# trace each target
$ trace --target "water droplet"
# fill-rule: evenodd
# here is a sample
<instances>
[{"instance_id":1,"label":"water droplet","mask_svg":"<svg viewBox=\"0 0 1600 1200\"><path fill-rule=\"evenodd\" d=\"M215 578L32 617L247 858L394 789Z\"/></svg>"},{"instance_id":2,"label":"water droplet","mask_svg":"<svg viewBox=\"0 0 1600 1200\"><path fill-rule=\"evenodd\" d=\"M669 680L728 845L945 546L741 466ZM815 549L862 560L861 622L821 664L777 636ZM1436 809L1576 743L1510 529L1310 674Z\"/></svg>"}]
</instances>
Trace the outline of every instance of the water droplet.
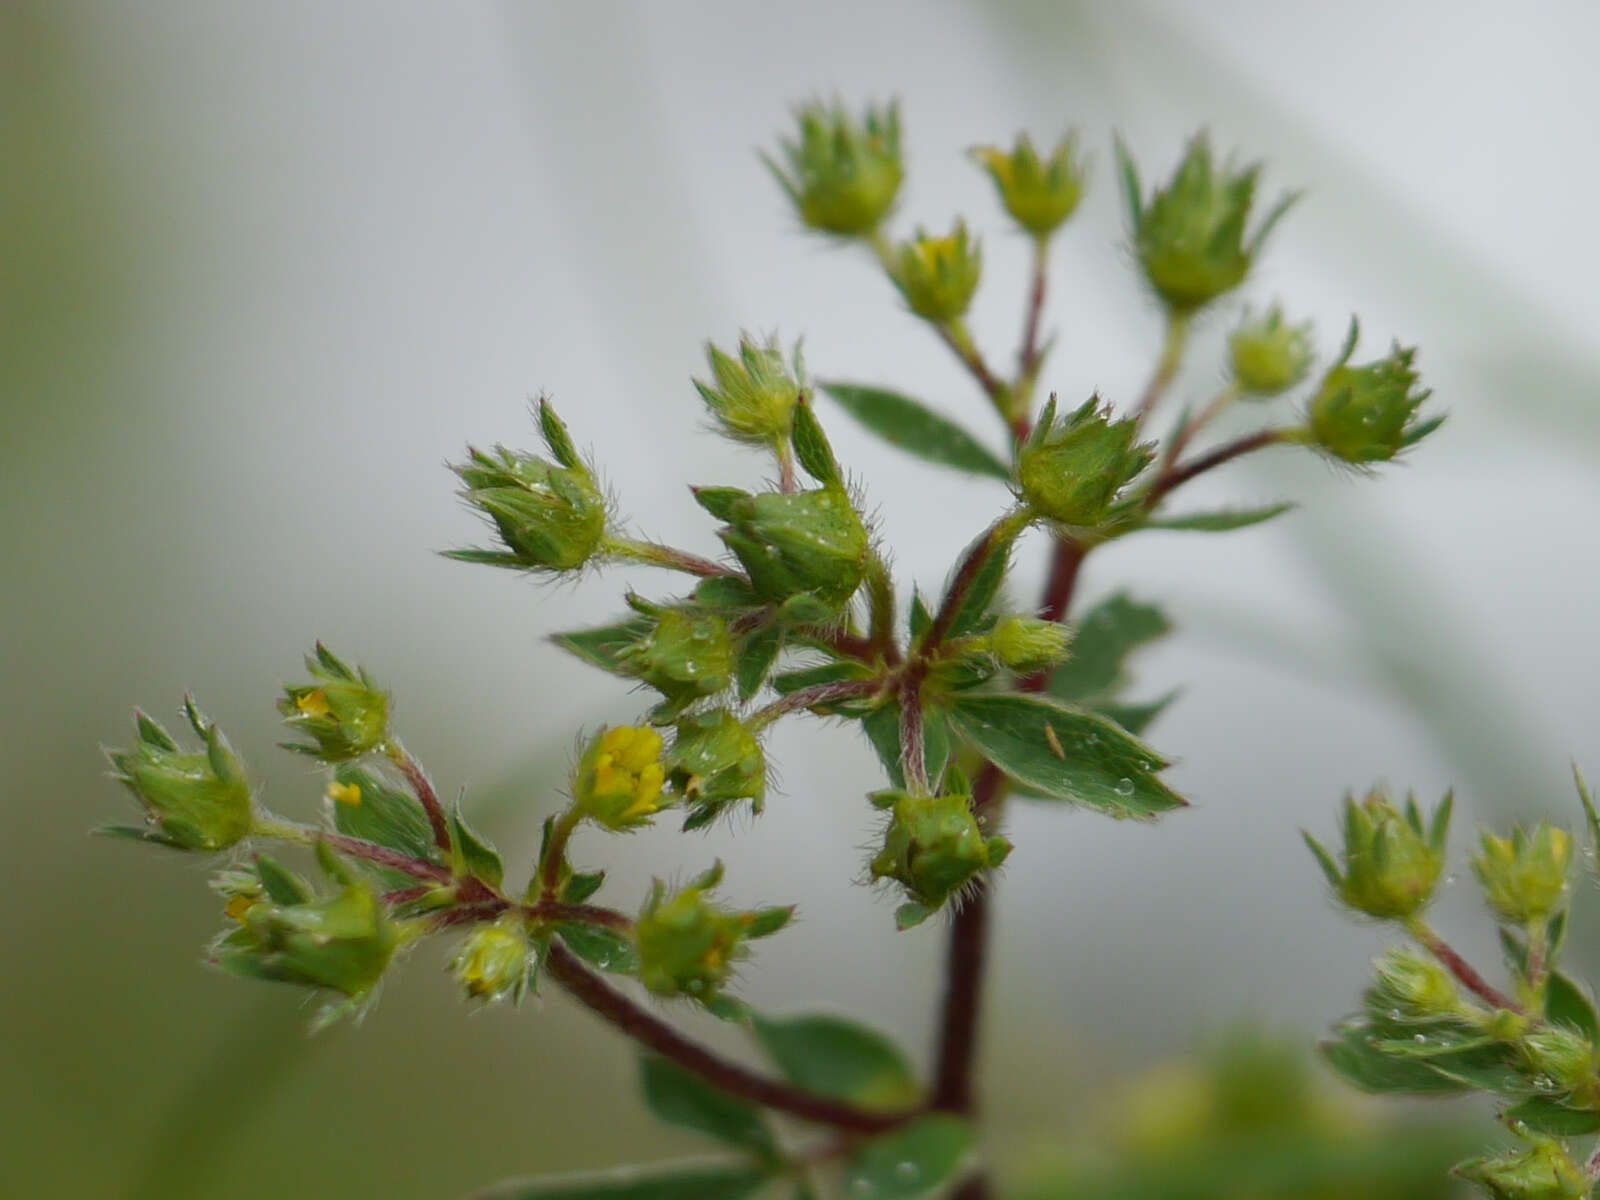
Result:
<instances>
[{"instance_id":1,"label":"water droplet","mask_svg":"<svg viewBox=\"0 0 1600 1200\"><path fill-rule=\"evenodd\" d=\"M894 1173L897 1180L907 1183L914 1183L920 1178L920 1170L916 1163L909 1161L902 1161L895 1166Z\"/></svg>"},{"instance_id":2,"label":"water droplet","mask_svg":"<svg viewBox=\"0 0 1600 1200\"><path fill-rule=\"evenodd\" d=\"M1397 1021L1401 1020L1403 1015L1400 1009L1396 1008L1392 1008L1389 1012L1390 1020Z\"/></svg>"},{"instance_id":3,"label":"water droplet","mask_svg":"<svg viewBox=\"0 0 1600 1200\"><path fill-rule=\"evenodd\" d=\"M1444 882L1444 885L1448 887L1454 885L1458 877L1453 873L1446 875Z\"/></svg>"},{"instance_id":4,"label":"water droplet","mask_svg":"<svg viewBox=\"0 0 1600 1200\"><path fill-rule=\"evenodd\" d=\"M870 1179L863 1177L857 1177L850 1182L850 1195L864 1200L874 1194L875 1189Z\"/></svg>"},{"instance_id":5,"label":"water droplet","mask_svg":"<svg viewBox=\"0 0 1600 1200\"><path fill-rule=\"evenodd\" d=\"M698 669L694 660L685 660L684 669L687 674L692 675L696 673Z\"/></svg>"},{"instance_id":6,"label":"water droplet","mask_svg":"<svg viewBox=\"0 0 1600 1200\"><path fill-rule=\"evenodd\" d=\"M1426 1035L1422 1033L1415 1034L1413 1039L1416 1044L1421 1045L1427 1045L1428 1039Z\"/></svg>"},{"instance_id":7,"label":"water droplet","mask_svg":"<svg viewBox=\"0 0 1600 1200\"><path fill-rule=\"evenodd\" d=\"M1083 739L1085 745L1092 746L1098 745L1100 741L1100 737L1097 733L1091 732Z\"/></svg>"},{"instance_id":8,"label":"water droplet","mask_svg":"<svg viewBox=\"0 0 1600 1200\"><path fill-rule=\"evenodd\" d=\"M1133 781L1129 777L1124 777L1119 780L1115 786L1115 790L1117 794L1124 797L1128 797L1133 795L1135 789Z\"/></svg>"},{"instance_id":9,"label":"water droplet","mask_svg":"<svg viewBox=\"0 0 1600 1200\"><path fill-rule=\"evenodd\" d=\"M608 968L611 964L611 960L609 955L598 955L595 961L597 966L603 969Z\"/></svg>"}]
</instances>

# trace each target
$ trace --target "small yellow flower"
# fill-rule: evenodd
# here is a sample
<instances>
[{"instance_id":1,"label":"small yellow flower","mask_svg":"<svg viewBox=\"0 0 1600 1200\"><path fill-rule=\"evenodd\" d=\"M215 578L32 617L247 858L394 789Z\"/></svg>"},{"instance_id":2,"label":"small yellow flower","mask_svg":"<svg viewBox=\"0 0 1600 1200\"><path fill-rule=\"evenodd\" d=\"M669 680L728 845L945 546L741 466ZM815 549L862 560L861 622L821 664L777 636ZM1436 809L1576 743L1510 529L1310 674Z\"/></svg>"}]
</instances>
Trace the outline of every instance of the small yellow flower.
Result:
<instances>
[{"instance_id":1,"label":"small yellow flower","mask_svg":"<svg viewBox=\"0 0 1600 1200\"><path fill-rule=\"evenodd\" d=\"M225 907L226 916L240 923L256 902L253 897L242 894L231 896Z\"/></svg>"},{"instance_id":2,"label":"small yellow flower","mask_svg":"<svg viewBox=\"0 0 1600 1200\"><path fill-rule=\"evenodd\" d=\"M337 802L357 807L362 801L362 793L359 784L353 783L342 783L335 781L329 783L326 790L328 798Z\"/></svg>"},{"instance_id":3,"label":"small yellow flower","mask_svg":"<svg viewBox=\"0 0 1600 1200\"><path fill-rule=\"evenodd\" d=\"M326 717L331 711L325 694L322 688L315 688L299 696L294 703L301 714L312 717Z\"/></svg>"},{"instance_id":4,"label":"small yellow flower","mask_svg":"<svg viewBox=\"0 0 1600 1200\"><path fill-rule=\"evenodd\" d=\"M589 747L580 766L575 792L579 805L585 814L608 828L619 830L635 827L660 809L665 770L661 760L663 744L659 732L647 726L621 726L604 731Z\"/></svg>"}]
</instances>

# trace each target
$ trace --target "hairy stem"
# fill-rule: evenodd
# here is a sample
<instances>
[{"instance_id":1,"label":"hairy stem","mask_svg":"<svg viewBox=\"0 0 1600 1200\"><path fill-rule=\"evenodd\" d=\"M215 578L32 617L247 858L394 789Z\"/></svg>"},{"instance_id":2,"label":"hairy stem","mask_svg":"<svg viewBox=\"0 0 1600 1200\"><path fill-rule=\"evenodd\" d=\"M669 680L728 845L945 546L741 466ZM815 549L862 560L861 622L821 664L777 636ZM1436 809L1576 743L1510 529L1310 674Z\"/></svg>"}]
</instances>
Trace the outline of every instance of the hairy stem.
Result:
<instances>
[{"instance_id":1,"label":"hairy stem","mask_svg":"<svg viewBox=\"0 0 1600 1200\"><path fill-rule=\"evenodd\" d=\"M451 837L445 812L436 791L419 761L410 754L397 739L385 744L384 750L387 757L401 772L426 813L429 821L435 845L448 852L451 846Z\"/></svg>"},{"instance_id":2,"label":"hairy stem","mask_svg":"<svg viewBox=\"0 0 1600 1200\"><path fill-rule=\"evenodd\" d=\"M557 817L551 828L551 836L545 847L540 866L542 895L546 899L553 899L559 891L561 882L561 868L565 860L566 848L572 834L582 820L581 814L574 808L568 808Z\"/></svg>"},{"instance_id":3,"label":"hairy stem","mask_svg":"<svg viewBox=\"0 0 1600 1200\"><path fill-rule=\"evenodd\" d=\"M753 733L758 732L782 716L816 706L833 703L843 700L870 696L884 687L886 680L879 678L842 680L819 684L798 690L780 698L752 714L745 721L745 727Z\"/></svg>"},{"instance_id":4,"label":"hairy stem","mask_svg":"<svg viewBox=\"0 0 1600 1200\"><path fill-rule=\"evenodd\" d=\"M1032 268L1032 282L1025 313L1024 328L1018 356L1017 379L1014 393L1017 408L1025 408L1029 403L1040 365L1039 335L1047 288L1049 234L1035 235L1033 243Z\"/></svg>"},{"instance_id":5,"label":"hairy stem","mask_svg":"<svg viewBox=\"0 0 1600 1200\"><path fill-rule=\"evenodd\" d=\"M1185 463L1173 464L1157 478L1145 497L1146 510L1153 509L1159 501L1176 488L1198 476L1241 456L1286 440L1287 431L1280 428L1268 428L1236 439Z\"/></svg>"},{"instance_id":6,"label":"hairy stem","mask_svg":"<svg viewBox=\"0 0 1600 1200\"><path fill-rule=\"evenodd\" d=\"M1169 314L1162 352L1154 372L1134 412L1135 418L1142 422L1157 405L1177 373L1187 343L1188 327L1188 317L1181 314Z\"/></svg>"},{"instance_id":7,"label":"hairy stem","mask_svg":"<svg viewBox=\"0 0 1600 1200\"><path fill-rule=\"evenodd\" d=\"M547 973L571 995L629 1037L721 1090L805 1121L862 1134L873 1134L893 1129L916 1115L920 1110L883 1111L868 1109L811 1092L754 1072L741 1065L721 1057L688 1038L624 995L588 968L558 940L552 942L545 963Z\"/></svg>"},{"instance_id":8,"label":"hairy stem","mask_svg":"<svg viewBox=\"0 0 1600 1200\"><path fill-rule=\"evenodd\" d=\"M1521 1007L1486 981L1480 973L1446 942L1422 919L1413 917L1405 922L1408 932L1454 975L1458 981L1493 1008L1521 1012Z\"/></svg>"},{"instance_id":9,"label":"hairy stem","mask_svg":"<svg viewBox=\"0 0 1600 1200\"><path fill-rule=\"evenodd\" d=\"M737 577L741 573L733 567L704 558L685 551L658 543L616 536L607 536L603 544L605 550L617 558L644 563L682 572L704 578L717 577Z\"/></svg>"},{"instance_id":10,"label":"hairy stem","mask_svg":"<svg viewBox=\"0 0 1600 1200\"><path fill-rule=\"evenodd\" d=\"M344 854L418 878L438 882L449 882L453 876L448 868L357 838L271 817L260 817L252 832L257 836L304 845L314 845L319 841Z\"/></svg>"}]
</instances>

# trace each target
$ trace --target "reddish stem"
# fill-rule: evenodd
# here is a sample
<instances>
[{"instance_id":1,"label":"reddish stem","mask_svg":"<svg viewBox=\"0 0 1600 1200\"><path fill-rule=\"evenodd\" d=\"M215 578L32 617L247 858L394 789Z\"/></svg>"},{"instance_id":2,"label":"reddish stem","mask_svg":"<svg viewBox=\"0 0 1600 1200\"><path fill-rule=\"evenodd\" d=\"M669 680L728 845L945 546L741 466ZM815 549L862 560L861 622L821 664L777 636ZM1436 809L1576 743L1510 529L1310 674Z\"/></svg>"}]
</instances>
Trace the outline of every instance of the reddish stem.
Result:
<instances>
[{"instance_id":1,"label":"reddish stem","mask_svg":"<svg viewBox=\"0 0 1600 1200\"><path fill-rule=\"evenodd\" d=\"M1413 935L1466 987L1494 1008L1520 1012L1520 1007L1511 999L1487 982L1480 973L1446 942L1430 929L1424 927L1412 930Z\"/></svg>"},{"instance_id":2,"label":"reddish stem","mask_svg":"<svg viewBox=\"0 0 1600 1200\"><path fill-rule=\"evenodd\" d=\"M342 853L422 879L447 882L453 877L448 868L363 840L334 832L318 831L315 836Z\"/></svg>"},{"instance_id":3,"label":"reddish stem","mask_svg":"<svg viewBox=\"0 0 1600 1200\"><path fill-rule=\"evenodd\" d=\"M1279 442L1283 439L1283 430L1268 428L1237 439L1185 463L1172 465L1155 481L1145 499L1146 509L1153 509L1160 500L1173 490L1194 478L1240 456Z\"/></svg>"},{"instance_id":4,"label":"reddish stem","mask_svg":"<svg viewBox=\"0 0 1600 1200\"><path fill-rule=\"evenodd\" d=\"M390 758L402 773L427 814L435 843L439 848L448 852L452 846L447 818L437 794L420 763L395 742L390 749Z\"/></svg>"}]
</instances>

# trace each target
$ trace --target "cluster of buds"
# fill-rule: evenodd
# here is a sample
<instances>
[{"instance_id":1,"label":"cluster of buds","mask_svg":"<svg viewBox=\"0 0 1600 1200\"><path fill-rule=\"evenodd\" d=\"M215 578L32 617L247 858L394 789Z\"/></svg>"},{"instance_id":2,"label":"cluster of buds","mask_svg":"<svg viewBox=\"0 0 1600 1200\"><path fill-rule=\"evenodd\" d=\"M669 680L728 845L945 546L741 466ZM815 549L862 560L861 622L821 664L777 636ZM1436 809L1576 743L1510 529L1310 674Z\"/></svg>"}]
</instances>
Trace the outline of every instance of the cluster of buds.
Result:
<instances>
[{"instance_id":1,"label":"cluster of buds","mask_svg":"<svg viewBox=\"0 0 1600 1200\"><path fill-rule=\"evenodd\" d=\"M1416 350L1395 345L1387 357L1361 365L1349 365L1360 331L1354 319L1339 359L1327 372L1309 404L1307 415L1309 441L1328 455L1355 466L1390 460L1437 429L1446 418L1440 416L1418 421L1418 409L1432 392L1418 388L1418 375L1412 366Z\"/></svg>"},{"instance_id":2,"label":"cluster of buds","mask_svg":"<svg viewBox=\"0 0 1600 1200\"><path fill-rule=\"evenodd\" d=\"M721 708L683 718L677 723L675 744L665 761L668 783L685 801L690 811L684 826L686 830L707 826L728 808L743 800L750 800L755 813L763 811L766 783L766 760L760 741L731 711Z\"/></svg>"},{"instance_id":3,"label":"cluster of buds","mask_svg":"<svg viewBox=\"0 0 1600 1200\"><path fill-rule=\"evenodd\" d=\"M815 103L798 110L799 139L782 143L786 168L765 155L764 160L793 203L803 224L814 230L843 237L867 236L874 232L892 209L904 175L901 154L898 106L892 103L884 108L868 107L860 123L838 103L831 106Z\"/></svg>"},{"instance_id":4,"label":"cluster of buds","mask_svg":"<svg viewBox=\"0 0 1600 1200\"><path fill-rule=\"evenodd\" d=\"M492 522L505 550L458 550L445 553L458 560L525 570L556 572L575 570L590 561L603 547L608 517L605 499L590 468L579 456L566 429L547 400L540 399L538 413L542 434L554 462L497 445L491 453L468 447L469 461L451 467L463 483L462 498Z\"/></svg>"},{"instance_id":5,"label":"cluster of buds","mask_svg":"<svg viewBox=\"0 0 1600 1200\"><path fill-rule=\"evenodd\" d=\"M108 753L118 781L124 784L142 805L151 825L146 829L107 828L104 832L139 837L183 850L217 851L234 845L250 834L254 819L250 785L239 762L223 733L198 710L192 698L185 698L184 713L205 747L199 752L185 752L160 724L140 711L134 715L139 742L132 748Z\"/></svg>"},{"instance_id":6,"label":"cluster of buds","mask_svg":"<svg viewBox=\"0 0 1600 1200\"><path fill-rule=\"evenodd\" d=\"M792 372L775 338L762 344L743 334L736 359L707 342L706 351L712 382L694 380L694 385L723 432L738 442L763 445L786 441L790 435L794 409L803 387L798 345Z\"/></svg>"},{"instance_id":7,"label":"cluster of buds","mask_svg":"<svg viewBox=\"0 0 1600 1200\"><path fill-rule=\"evenodd\" d=\"M1110 407L1095 397L1057 421L1055 396L1051 396L1019 454L1018 477L1022 498L1038 515L1068 528L1094 528L1106 519L1120 491L1153 460L1152 445L1138 442L1139 424L1133 419L1113 420Z\"/></svg>"},{"instance_id":8,"label":"cluster of buds","mask_svg":"<svg viewBox=\"0 0 1600 1200\"><path fill-rule=\"evenodd\" d=\"M723 618L707 611L659 607L630 595L629 605L654 621L649 631L617 653L619 669L660 691L665 699L652 715L658 721L668 721L697 701L728 689L734 677L734 646Z\"/></svg>"},{"instance_id":9,"label":"cluster of buds","mask_svg":"<svg viewBox=\"0 0 1600 1200\"><path fill-rule=\"evenodd\" d=\"M752 495L732 489L716 489L716 499L709 502L712 489L702 489L696 496L728 523L718 534L742 565L759 599L780 606L798 596L810 596L825 612L837 612L853 596L865 576L870 550L870 536L844 487L838 482L827 482L820 488L790 493L769 492Z\"/></svg>"},{"instance_id":10,"label":"cluster of buds","mask_svg":"<svg viewBox=\"0 0 1600 1200\"><path fill-rule=\"evenodd\" d=\"M1077 208L1084 190L1086 171L1078 152L1076 133L1069 131L1056 144L1049 158L1042 161L1027 134L1020 134L1010 152L995 146L975 147L970 156L987 171L994 183L1005 210L1021 228L1037 237L1047 237L1069 218Z\"/></svg>"},{"instance_id":11,"label":"cluster of buds","mask_svg":"<svg viewBox=\"0 0 1600 1200\"><path fill-rule=\"evenodd\" d=\"M949 235L935 236L919 230L914 238L901 243L894 249L889 268L890 277L913 313L933 323L942 324L957 320L966 313L981 277L982 253L978 240L970 238L964 221L958 221Z\"/></svg>"},{"instance_id":12,"label":"cluster of buds","mask_svg":"<svg viewBox=\"0 0 1600 1200\"><path fill-rule=\"evenodd\" d=\"M687 996L703 1002L712 1001L729 978L737 962L746 956L745 942L774 934L788 923L794 910L789 907L773 907L740 912L713 904L706 895L721 883L724 871L720 861L681 890L669 895L664 884L657 879L635 925L640 979L649 990L660 996Z\"/></svg>"},{"instance_id":13,"label":"cluster of buds","mask_svg":"<svg viewBox=\"0 0 1600 1200\"><path fill-rule=\"evenodd\" d=\"M277 704L290 731L307 736L310 742L284 744L284 748L331 762L348 761L381 747L387 738L388 698L362 668L352 669L319 642L305 662L314 682L303 685L285 685L285 695Z\"/></svg>"},{"instance_id":14,"label":"cluster of buds","mask_svg":"<svg viewBox=\"0 0 1600 1200\"><path fill-rule=\"evenodd\" d=\"M628 832L648 824L653 816L670 801L663 798L665 768L661 760L663 744L660 734L648 726L622 726L601 730L589 742L579 760L572 782L573 806L580 815L613 832Z\"/></svg>"},{"instance_id":15,"label":"cluster of buds","mask_svg":"<svg viewBox=\"0 0 1600 1200\"><path fill-rule=\"evenodd\" d=\"M1530 833L1519 827L1514 829L1510 839L1482 831L1480 852L1472 860L1473 869L1482 886L1487 903L1499 920L1508 924L1529 927L1542 924L1566 904L1573 846L1570 833L1543 821Z\"/></svg>"},{"instance_id":16,"label":"cluster of buds","mask_svg":"<svg viewBox=\"0 0 1600 1200\"><path fill-rule=\"evenodd\" d=\"M1229 336L1228 343L1231 375L1240 392L1247 396L1265 398L1276 396L1299 384L1309 372L1314 357L1310 323L1295 325L1285 322L1280 306L1273 305L1262 318L1253 320L1247 310L1240 324Z\"/></svg>"},{"instance_id":17,"label":"cluster of buds","mask_svg":"<svg viewBox=\"0 0 1600 1200\"><path fill-rule=\"evenodd\" d=\"M875 807L888 813L889 819L880 850L869 865L873 880L892 879L903 887L909 901L897 912L897 923L903 928L920 922L943 905L981 873L1001 865L1012 848L1003 836L984 837L972 810L970 792L957 772L951 771L944 794L928 795L899 790L880 791L870 798Z\"/></svg>"},{"instance_id":18,"label":"cluster of buds","mask_svg":"<svg viewBox=\"0 0 1600 1200\"><path fill-rule=\"evenodd\" d=\"M1429 904L1442 869L1453 797L1447 793L1425 828L1421 812L1413 797L1408 797L1402 813L1384 791L1374 789L1361 802L1347 796L1344 809L1342 871L1322 845L1307 832L1305 839L1343 903L1351 909L1376 918L1404 920L1420 913Z\"/></svg>"},{"instance_id":19,"label":"cluster of buds","mask_svg":"<svg viewBox=\"0 0 1600 1200\"><path fill-rule=\"evenodd\" d=\"M234 887L226 909L238 926L215 942L212 960L217 967L236 975L329 990L357 1005L369 996L384 973L400 941L399 931L372 890L345 868L323 842L318 844L318 862L338 890L331 896L319 897L307 883L262 855L255 861L260 890Z\"/></svg>"},{"instance_id":20,"label":"cluster of buds","mask_svg":"<svg viewBox=\"0 0 1600 1200\"><path fill-rule=\"evenodd\" d=\"M1281 198L1248 237L1247 232L1260 165L1238 169L1214 165L1209 140L1203 132L1192 139L1172 179L1145 201L1133 160L1119 141L1117 150L1130 218L1134 250L1148 283L1173 313L1186 316L1238 286L1245 278L1267 235L1297 197L1291 193Z\"/></svg>"}]
</instances>

